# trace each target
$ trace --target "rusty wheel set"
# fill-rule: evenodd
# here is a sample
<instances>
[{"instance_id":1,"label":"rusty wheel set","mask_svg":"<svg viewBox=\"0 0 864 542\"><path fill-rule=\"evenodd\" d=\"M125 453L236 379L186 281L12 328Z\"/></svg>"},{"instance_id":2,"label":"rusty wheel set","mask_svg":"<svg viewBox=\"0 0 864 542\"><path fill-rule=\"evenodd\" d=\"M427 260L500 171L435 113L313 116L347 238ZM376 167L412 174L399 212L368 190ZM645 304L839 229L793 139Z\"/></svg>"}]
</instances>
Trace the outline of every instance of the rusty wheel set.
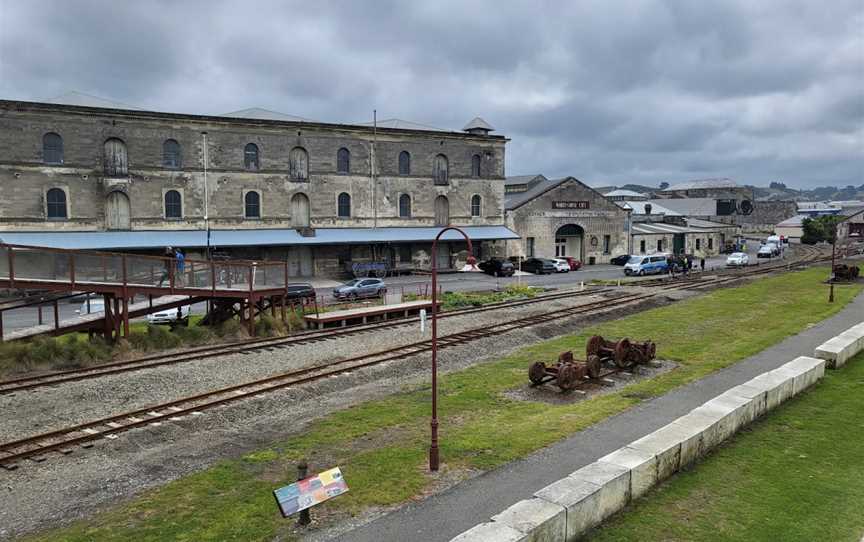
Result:
<instances>
[{"instance_id":1,"label":"rusty wheel set","mask_svg":"<svg viewBox=\"0 0 864 542\"><path fill-rule=\"evenodd\" d=\"M651 341L637 342L624 338L618 341L609 341L598 335L591 337L586 346L586 360L576 360L571 351L561 353L555 365L548 366L542 361L535 362L528 368L529 381L536 386L552 381L563 391L570 391L587 382L602 380L604 363L612 365L615 369L605 374L609 374L633 368L641 364L647 364L656 357L656 344Z\"/></svg>"}]
</instances>

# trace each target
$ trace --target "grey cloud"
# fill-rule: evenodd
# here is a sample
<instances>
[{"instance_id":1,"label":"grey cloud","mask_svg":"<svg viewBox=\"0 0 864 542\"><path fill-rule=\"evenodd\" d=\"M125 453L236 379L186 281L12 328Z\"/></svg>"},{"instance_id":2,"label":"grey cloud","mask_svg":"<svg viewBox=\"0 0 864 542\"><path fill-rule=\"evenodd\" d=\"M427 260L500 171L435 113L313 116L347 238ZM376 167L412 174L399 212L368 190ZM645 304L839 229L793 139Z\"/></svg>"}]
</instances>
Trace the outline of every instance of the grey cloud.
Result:
<instances>
[{"instance_id":1,"label":"grey cloud","mask_svg":"<svg viewBox=\"0 0 864 542\"><path fill-rule=\"evenodd\" d=\"M697 2L670 0L607 2L456 0L409 2L394 0L299 2L151 1L145 2L30 0L0 0L0 98L40 100L74 89L150 109L196 113L215 113L257 106L330 122L369 121L374 107L381 118L398 117L452 129L480 114L510 138L507 167L510 174L541 172L551 176L570 175L598 184L648 183L704 176L727 176L755 184L781 180L793 186L864 183L864 5L858 0Z\"/></svg>"}]
</instances>

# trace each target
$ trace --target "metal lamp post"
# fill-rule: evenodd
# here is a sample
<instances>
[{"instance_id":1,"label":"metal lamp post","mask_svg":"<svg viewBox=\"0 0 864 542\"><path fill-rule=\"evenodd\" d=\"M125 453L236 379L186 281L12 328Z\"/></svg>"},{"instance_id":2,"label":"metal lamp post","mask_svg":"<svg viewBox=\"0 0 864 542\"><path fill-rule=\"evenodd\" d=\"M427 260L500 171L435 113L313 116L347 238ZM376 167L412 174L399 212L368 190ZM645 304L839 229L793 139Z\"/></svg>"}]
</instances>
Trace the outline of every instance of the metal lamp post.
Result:
<instances>
[{"instance_id":1,"label":"metal lamp post","mask_svg":"<svg viewBox=\"0 0 864 542\"><path fill-rule=\"evenodd\" d=\"M836 250L837 230L838 228L836 222L833 229L832 244L832 253L831 266L829 274L829 303L834 303L834 282L835 256Z\"/></svg>"},{"instance_id":2,"label":"metal lamp post","mask_svg":"<svg viewBox=\"0 0 864 542\"><path fill-rule=\"evenodd\" d=\"M464 231L457 227L447 226L436 235L432 245L432 269L431 273L432 279L431 331L432 335L432 403L431 432L431 440L429 454L429 465L430 471L438 471L439 465L437 399L437 243L441 236L449 230L457 231L465 238L468 248L468 255L467 263L472 266L476 261L473 255L472 244L470 239Z\"/></svg>"}]
</instances>

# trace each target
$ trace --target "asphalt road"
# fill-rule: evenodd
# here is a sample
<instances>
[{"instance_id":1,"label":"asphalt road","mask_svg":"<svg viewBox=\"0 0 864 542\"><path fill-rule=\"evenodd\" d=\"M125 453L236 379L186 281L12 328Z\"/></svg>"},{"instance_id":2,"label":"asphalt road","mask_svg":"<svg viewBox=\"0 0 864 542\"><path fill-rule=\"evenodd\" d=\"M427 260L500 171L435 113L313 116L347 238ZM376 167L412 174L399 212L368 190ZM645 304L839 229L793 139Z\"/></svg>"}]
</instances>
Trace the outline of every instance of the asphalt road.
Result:
<instances>
[{"instance_id":1,"label":"asphalt road","mask_svg":"<svg viewBox=\"0 0 864 542\"><path fill-rule=\"evenodd\" d=\"M497 278L479 272L465 273L445 273L439 275L439 282L444 291L484 291L501 289L511 284L519 283L540 287L556 287L560 288L575 287L584 282L596 279L615 279L624 277L622 266L594 265L584 267L578 271L548 275L536 275L530 274L504 278ZM427 275L408 275L384 279L391 292L416 293L429 291L431 277ZM4 329L12 330L38 325L38 310L35 306L5 312L2 316ZM81 307L81 299L72 302L62 301L58 304L60 320L74 318ZM325 304L333 301L331 293L336 281L314 281L316 287ZM706 270L724 267L726 256L723 255L706 260ZM50 304L43 307L43 322L48 323L53 321L53 308ZM206 310L206 303L199 303L192 307L192 314L204 314ZM751 262L756 262L755 249L750 252ZM748 248L758 248L752 242Z\"/></svg>"}]
</instances>

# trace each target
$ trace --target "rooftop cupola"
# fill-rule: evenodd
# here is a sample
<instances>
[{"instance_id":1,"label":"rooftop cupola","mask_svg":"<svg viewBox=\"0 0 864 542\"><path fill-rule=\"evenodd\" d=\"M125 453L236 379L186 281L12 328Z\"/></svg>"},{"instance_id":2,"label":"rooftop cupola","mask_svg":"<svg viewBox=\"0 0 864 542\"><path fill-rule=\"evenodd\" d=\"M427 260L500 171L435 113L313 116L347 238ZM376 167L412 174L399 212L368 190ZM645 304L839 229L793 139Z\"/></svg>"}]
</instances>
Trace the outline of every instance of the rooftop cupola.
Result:
<instances>
[{"instance_id":1,"label":"rooftop cupola","mask_svg":"<svg viewBox=\"0 0 864 542\"><path fill-rule=\"evenodd\" d=\"M495 130L494 128L480 117L476 117L470 121L463 127L463 131L471 134L484 136Z\"/></svg>"}]
</instances>

